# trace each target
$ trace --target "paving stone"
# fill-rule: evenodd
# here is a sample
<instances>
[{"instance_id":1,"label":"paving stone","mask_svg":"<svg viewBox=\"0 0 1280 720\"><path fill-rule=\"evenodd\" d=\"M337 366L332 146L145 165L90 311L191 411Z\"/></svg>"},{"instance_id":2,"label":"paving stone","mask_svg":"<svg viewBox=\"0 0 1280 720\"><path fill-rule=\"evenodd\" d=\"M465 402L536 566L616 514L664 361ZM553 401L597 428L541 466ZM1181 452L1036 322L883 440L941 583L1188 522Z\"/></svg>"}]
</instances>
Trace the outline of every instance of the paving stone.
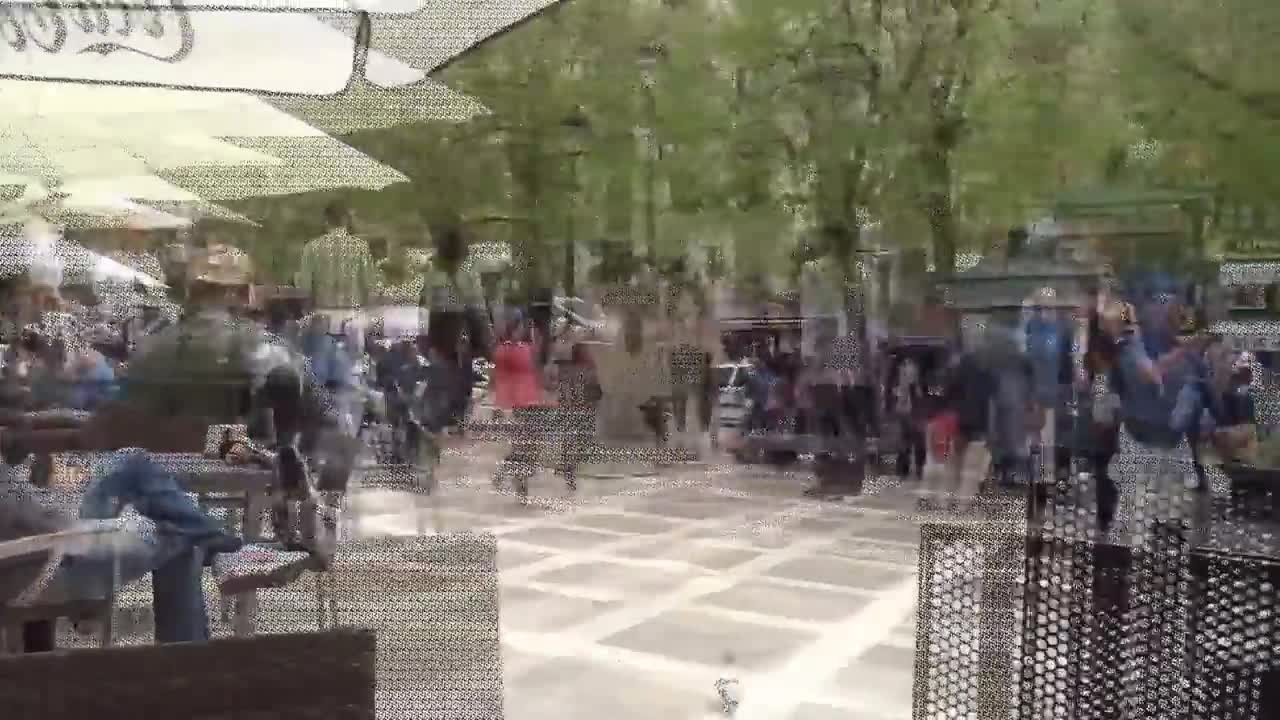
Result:
<instances>
[{"instance_id":1,"label":"paving stone","mask_svg":"<svg viewBox=\"0 0 1280 720\"><path fill-rule=\"evenodd\" d=\"M714 688L708 687L704 694L680 685L675 680L658 674L592 663L579 659L555 658L538 665L506 687L505 716L507 720L621 720L691 720L704 714L715 697Z\"/></svg>"},{"instance_id":2,"label":"paving stone","mask_svg":"<svg viewBox=\"0 0 1280 720\"><path fill-rule=\"evenodd\" d=\"M671 531L677 524L673 521L650 516L619 513L603 513L589 512L574 515L569 522L573 524L588 528L594 528L645 535L659 534Z\"/></svg>"},{"instance_id":3,"label":"paving stone","mask_svg":"<svg viewBox=\"0 0 1280 720\"><path fill-rule=\"evenodd\" d=\"M348 516L343 520L344 526L356 538L364 539L381 536L411 536L421 534L474 532L479 533L494 531L504 523L504 519L450 510L415 509L411 507L405 511L380 514L365 514L355 517Z\"/></svg>"},{"instance_id":4,"label":"paving stone","mask_svg":"<svg viewBox=\"0 0 1280 720\"><path fill-rule=\"evenodd\" d=\"M852 594L806 588L799 588L757 580L749 580L740 583L729 589L707 596L700 600L700 604L729 609L800 620L820 622L835 622L856 613L870 602L870 598Z\"/></svg>"},{"instance_id":5,"label":"paving stone","mask_svg":"<svg viewBox=\"0 0 1280 720\"><path fill-rule=\"evenodd\" d=\"M876 645L837 673L833 683L840 694L857 699L859 705L885 709L885 715L906 713L909 718L913 699L914 650L884 645Z\"/></svg>"},{"instance_id":6,"label":"paving stone","mask_svg":"<svg viewBox=\"0 0 1280 720\"><path fill-rule=\"evenodd\" d=\"M824 553L854 560L866 560L895 563L908 567L914 567L918 564L919 552L917 546L907 546L896 543L890 543L864 538L842 538L834 543Z\"/></svg>"},{"instance_id":7,"label":"paving stone","mask_svg":"<svg viewBox=\"0 0 1280 720\"><path fill-rule=\"evenodd\" d=\"M534 580L541 583L597 588L642 597L671 591L690 579L693 574L672 572L651 568L636 567L619 563L601 561L579 563L571 566L548 571L535 576Z\"/></svg>"},{"instance_id":8,"label":"paving stone","mask_svg":"<svg viewBox=\"0 0 1280 720\"><path fill-rule=\"evenodd\" d=\"M348 495L346 502L347 509L349 514L374 514L397 513L403 512L427 501L427 496L407 491L382 488L363 488L354 490Z\"/></svg>"},{"instance_id":9,"label":"paving stone","mask_svg":"<svg viewBox=\"0 0 1280 720\"><path fill-rule=\"evenodd\" d=\"M859 514L848 518L813 517L806 516L783 521L783 526L790 532L808 537L831 537L848 533L851 528L860 528L869 522Z\"/></svg>"},{"instance_id":10,"label":"paving stone","mask_svg":"<svg viewBox=\"0 0 1280 720\"><path fill-rule=\"evenodd\" d=\"M550 527L536 527L503 534L504 538L556 550L565 550L569 551L587 549L610 542L615 542L619 540L618 536L582 529Z\"/></svg>"},{"instance_id":11,"label":"paving stone","mask_svg":"<svg viewBox=\"0 0 1280 720\"><path fill-rule=\"evenodd\" d=\"M603 644L670 657L715 667L721 664L726 653L732 653L736 665L751 671L761 671L777 666L789 655L816 638L808 632L720 618L698 610L684 609L665 613L606 638Z\"/></svg>"},{"instance_id":12,"label":"paving stone","mask_svg":"<svg viewBox=\"0 0 1280 720\"><path fill-rule=\"evenodd\" d=\"M504 644L501 649L501 654L503 667L504 685L509 685L517 681L522 676L546 660L539 656L521 652Z\"/></svg>"},{"instance_id":13,"label":"paving stone","mask_svg":"<svg viewBox=\"0 0 1280 720\"><path fill-rule=\"evenodd\" d=\"M709 540L768 550L786 548L800 538L777 523L759 519L731 527L699 529L691 533L690 538Z\"/></svg>"},{"instance_id":14,"label":"paving stone","mask_svg":"<svg viewBox=\"0 0 1280 720\"><path fill-rule=\"evenodd\" d=\"M545 592L515 585L502 585L500 597L502 624L515 630L533 632L556 632L590 619L598 614L617 607L618 603L605 602Z\"/></svg>"},{"instance_id":15,"label":"paving stone","mask_svg":"<svg viewBox=\"0 0 1280 720\"><path fill-rule=\"evenodd\" d=\"M735 548L692 540L668 541L663 540L623 549L617 552L624 556L637 558L677 560L714 571L724 571L761 556L759 551L743 548Z\"/></svg>"},{"instance_id":16,"label":"paving stone","mask_svg":"<svg viewBox=\"0 0 1280 720\"><path fill-rule=\"evenodd\" d=\"M701 520L732 515L739 510L730 503L718 503L676 500L654 497L638 497L623 501L623 507L629 511L688 520Z\"/></svg>"},{"instance_id":17,"label":"paving stone","mask_svg":"<svg viewBox=\"0 0 1280 720\"><path fill-rule=\"evenodd\" d=\"M866 710L833 707L827 705L812 703L803 703L788 716L788 720L897 720L900 716L904 720L911 715L902 716L891 714L887 714Z\"/></svg>"},{"instance_id":18,"label":"paving stone","mask_svg":"<svg viewBox=\"0 0 1280 720\"><path fill-rule=\"evenodd\" d=\"M552 556L552 552L537 552L519 548L515 548L505 545L500 538L498 542L499 549L497 559L499 570L509 570L525 566Z\"/></svg>"},{"instance_id":19,"label":"paving stone","mask_svg":"<svg viewBox=\"0 0 1280 720\"><path fill-rule=\"evenodd\" d=\"M357 518L350 518L344 521L344 530L353 539L366 539L385 536L410 537L429 533L433 530L428 520L418 517L413 511L394 514L363 515Z\"/></svg>"},{"instance_id":20,"label":"paving stone","mask_svg":"<svg viewBox=\"0 0 1280 720\"><path fill-rule=\"evenodd\" d=\"M918 545L921 539L921 533L920 526L906 519L902 519L878 524L864 529L859 529L856 533L861 537Z\"/></svg>"},{"instance_id":21,"label":"paving stone","mask_svg":"<svg viewBox=\"0 0 1280 720\"><path fill-rule=\"evenodd\" d=\"M909 570L902 570L833 557L805 557L785 562L765 573L769 576L877 591L883 589L910 576Z\"/></svg>"}]
</instances>

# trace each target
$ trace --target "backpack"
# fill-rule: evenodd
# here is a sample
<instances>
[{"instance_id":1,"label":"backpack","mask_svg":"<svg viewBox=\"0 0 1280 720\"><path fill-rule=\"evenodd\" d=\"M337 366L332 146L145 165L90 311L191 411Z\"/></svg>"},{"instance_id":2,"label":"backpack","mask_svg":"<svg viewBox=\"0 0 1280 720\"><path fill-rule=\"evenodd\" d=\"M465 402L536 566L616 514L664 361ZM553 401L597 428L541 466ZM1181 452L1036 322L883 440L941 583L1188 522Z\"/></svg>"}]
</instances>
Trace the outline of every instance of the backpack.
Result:
<instances>
[{"instance_id":1,"label":"backpack","mask_svg":"<svg viewBox=\"0 0 1280 720\"><path fill-rule=\"evenodd\" d=\"M464 287L457 271L438 272L424 284L419 304L426 312L426 327L423 331L437 348L450 353L456 345L456 341L465 335L472 357L491 358L494 342L482 292L479 287Z\"/></svg>"}]
</instances>

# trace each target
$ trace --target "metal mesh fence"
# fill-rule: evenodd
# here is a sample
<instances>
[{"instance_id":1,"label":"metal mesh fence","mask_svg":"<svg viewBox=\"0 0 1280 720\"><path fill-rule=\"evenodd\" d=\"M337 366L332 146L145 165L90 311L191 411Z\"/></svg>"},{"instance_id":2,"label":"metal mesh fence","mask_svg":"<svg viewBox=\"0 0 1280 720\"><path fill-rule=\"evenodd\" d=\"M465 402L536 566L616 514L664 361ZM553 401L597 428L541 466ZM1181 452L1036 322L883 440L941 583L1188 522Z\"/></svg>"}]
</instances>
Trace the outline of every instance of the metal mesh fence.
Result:
<instances>
[{"instance_id":1,"label":"metal mesh fence","mask_svg":"<svg viewBox=\"0 0 1280 720\"><path fill-rule=\"evenodd\" d=\"M1028 525L986 522L937 523L924 526L921 546L915 718L995 719L1085 718L1247 720L1280 717L1280 625L1275 617L1280 579L1280 524L1274 511L1274 495L1263 478L1227 478L1218 474L1206 490L1187 489L1179 459L1128 457L1122 463L1131 505L1117 525L1103 533L1096 524L1091 480L1058 485Z\"/></svg>"}]
</instances>

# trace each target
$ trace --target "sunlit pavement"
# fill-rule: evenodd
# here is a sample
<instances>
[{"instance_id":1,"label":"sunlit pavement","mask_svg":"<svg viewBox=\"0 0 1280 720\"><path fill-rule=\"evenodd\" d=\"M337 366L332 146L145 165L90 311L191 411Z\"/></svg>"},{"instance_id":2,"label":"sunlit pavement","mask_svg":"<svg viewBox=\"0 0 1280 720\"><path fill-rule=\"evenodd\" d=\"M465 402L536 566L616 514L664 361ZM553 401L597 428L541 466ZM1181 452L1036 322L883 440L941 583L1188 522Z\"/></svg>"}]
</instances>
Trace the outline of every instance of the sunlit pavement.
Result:
<instances>
[{"instance_id":1,"label":"sunlit pavement","mask_svg":"<svg viewBox=\"0 0 1280 720\"><path fill-rule=\"evenodd\" d=\"M386 487L357 490L349 502L348 531L358 536L484 530L498 535L507 717L517 720L548 718L630 719L723 717L715 681L728 675L739 679L741 704L735 717L888 719L910 717L918 528L893 510L803 498L807 473L728 465L677 466L655 472L651 465L625 464L583 478L574 496L548 471L534 479L529 506L493 490L489 478L502 450L497 444L482 443L446 457L439 491L429 499Z\"/></svg>"}]
</instances>

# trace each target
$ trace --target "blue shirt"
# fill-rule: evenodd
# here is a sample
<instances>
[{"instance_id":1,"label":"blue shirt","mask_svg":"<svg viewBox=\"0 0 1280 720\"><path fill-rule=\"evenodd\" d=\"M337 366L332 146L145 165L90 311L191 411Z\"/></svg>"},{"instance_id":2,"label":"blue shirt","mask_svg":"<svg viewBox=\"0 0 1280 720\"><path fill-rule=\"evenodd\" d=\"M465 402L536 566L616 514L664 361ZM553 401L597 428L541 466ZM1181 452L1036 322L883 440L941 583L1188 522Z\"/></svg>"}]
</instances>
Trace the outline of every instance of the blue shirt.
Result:
<instances>
[{"instance_id":1,"label":"blue shirt","mask_svg":"<svg viewBox=\"0 0 1280 720\"><path fill-rule=\"evenodd\" d=\"M1173 429L1172 420L1179 393L1189 383L1199 382L1204 376L1203 359L1189 355L1183 357L1166 369L1159 384L1152 382L1144 376L1142 367L1158 358L1147 347L1145 337L1135 336L1124 342L1116 369L1120 381L1122 414L1131 432L1139 442L1166 447L1176 447L1182 440L1181 434Z\"/></svg>"},{"instance_id":2,"label":"blue shirt","mask_svg":"<svg viewBox=\"0 0 1280 720\"><path fill-rule=\"evenodd\" d=\"M1027 327L1027 351L1032 367L1036 397L1041 403L1052 407L1056 404L1060 394L1060 378L1063 361L1064 339L1064 324L1056 319L1037 316L1029 321Z\"/></svg>"},{"instance_id":3,"label":"blue shirt","mask_svg":"<svg viewBox=\"0 0 1280 720\"><path fill-rule=\"evenodd\" d=\"M113 396L115 391L115 382L114 373L109 363L102 356L95 356L91 361L91 365L80 377L73 387L70 400L72 407L79 410L93 410L104 400Z\"/></svg>"},{"instance_id":4,"label":"blue shirt","mask_svg":"<svg viewBox=\"0 0 1280 720\"><path fill-rule=\"evenodd\" d=\"M343 387L352 384L354 362L344 347L333 337L326 335L313 335L307 340L305 350L312 363L312 372L322 384Z\"/></svg>"}]
</instances>

